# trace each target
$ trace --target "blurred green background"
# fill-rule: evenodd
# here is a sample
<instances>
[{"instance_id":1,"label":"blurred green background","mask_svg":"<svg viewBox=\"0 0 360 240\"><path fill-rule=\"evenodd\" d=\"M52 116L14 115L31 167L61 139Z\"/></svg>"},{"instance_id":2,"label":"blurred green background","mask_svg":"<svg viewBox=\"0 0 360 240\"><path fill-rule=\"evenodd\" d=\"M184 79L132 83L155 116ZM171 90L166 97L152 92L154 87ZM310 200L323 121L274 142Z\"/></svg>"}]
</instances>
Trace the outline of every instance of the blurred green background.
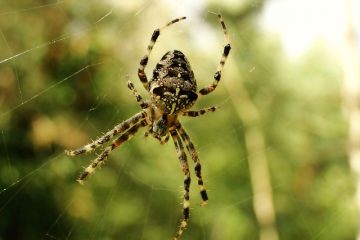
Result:
<instances>
[{"instance_id":1,"label":"blurred green background","mask_svg":"<svg viewBox=\"0 0 360 240\"><path fill-rule=\"evenodd\" d=\"M259 17L268 2L262 0L224 1L201 1L194 3L187 1L51 1L0 1L0 239L169 239L175 234L181 215L182 174L172 141L163 146L151 137L144 139L142 130L132 140L113 152L106 164L81 187L75 180L82 170L97 154L92 154L71 158L64 154L64 149L75 148L85 144L140 110L134 98L126 86L125 74L129 74L143 98L148 96L137 78L137 69L154 29L163 25L173 18L186 15L189 19L164 30L156 44L146 70L150 78L155 64L167 50L176 49L183 51L191 62L200 88L211 82L223 50L224 39L218 19L207 11L221 12L227 25L233 48L224 69L221 81L215 92L198 100L194 109L220 104L221 110L195 119L185 118L180 119L199 151L204 179L210 198L208 206L199 207L200 199L194 173L191 191L191 213L189 226L182 239L324 239L328 240L355 239L358 220L357 211L354 201L355 188L347 158L347 125L341 97L343 75L339 60L334 53L321 44L316 44L296 60L290 60L286 55L278 37L264 32L259 26Z\"/></svg>"}]
</instances>

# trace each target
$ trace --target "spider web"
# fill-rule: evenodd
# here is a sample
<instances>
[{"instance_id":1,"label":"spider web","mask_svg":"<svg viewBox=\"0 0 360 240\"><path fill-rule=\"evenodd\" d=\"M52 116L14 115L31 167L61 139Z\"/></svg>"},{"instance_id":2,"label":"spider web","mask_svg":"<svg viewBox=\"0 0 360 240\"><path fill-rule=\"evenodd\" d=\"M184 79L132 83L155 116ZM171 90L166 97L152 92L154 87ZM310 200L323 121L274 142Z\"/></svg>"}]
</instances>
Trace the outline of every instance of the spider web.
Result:
<instances>
[{"instance_id":1,"label":"spider web","mask_svg":"<svg viewBox=\"0 0 360 240\"><path fill-rule=\"evenodd\" d=\"M188 55L194 71L198 76L198 85L203 86L210 82L217 66L222 48L221 27L214 28L216 20L204 2L178 1L139 1L135 3L120 3L109 0L99 6L99 2L76 3L72 1L18 1L16 5L0 3L0 18L10 24L0 25L0 146L0 216L1 236L20 239L53 239L163 239L173 236L181 216L182 175L172 142L162 146L152 138L144 139L142 130L129 142L114 151L105 166L91 177L84 186L79 186L75 180L82 168L87 166L96 154L71 158L62 153L64 149L82 145L139 111L133 96L126 88L124 76L128 73L143 97L147 96L136 76L138 63L144 53L154 27L163 26L169 19L185 15L188 20L166 29L157 42L146 70L149 76L152 67L164 52L177 46ZM191 214L190 227L185 233L195 239L222 239L218 232L226 236L242 236L247 239L256 239L257 236L247 235L248 229L256 230L252 208L253 195L251 190L243 138L243 125L238 121L234 121L234 99L225 88L220 87L213 94L199 100L194 109L221 104L221 111L196 119L183 119L182 123L197 147L202 161L204 178L212 203L201 209L199 205L200 199L194 174L191 192ZM309 235L318 240L323 234L348 215L335 210L336 222L328 221ZM259 69L268 67L266 63L262 65L249 64L244 76L249 77ZM232 77L225 72L235 67L228 62L224 71L223 80ZM59 20L59 30L46 31L47 21L54 27ZM36 82L28 82L24 75L35 76ZM234 31L229 38L246 38ZM11 218L12 227L4 221L11 215L20 216ZM241 220L244 227L231 226ZM160 10L167 13L162 16L156 16ZM253 1L253 8L259 8L257 1ZM267 147L266 153L271 154L273 148ZM228 233L223 226L236 231ZM37 32L38 23L43 31ZM269 97L280 94L275 91ZM225 160L222 152L228 152ZM71 56L74 51L78 56ZM69 22L61 24L61 20Z\"/></svg>"}]
</instances>

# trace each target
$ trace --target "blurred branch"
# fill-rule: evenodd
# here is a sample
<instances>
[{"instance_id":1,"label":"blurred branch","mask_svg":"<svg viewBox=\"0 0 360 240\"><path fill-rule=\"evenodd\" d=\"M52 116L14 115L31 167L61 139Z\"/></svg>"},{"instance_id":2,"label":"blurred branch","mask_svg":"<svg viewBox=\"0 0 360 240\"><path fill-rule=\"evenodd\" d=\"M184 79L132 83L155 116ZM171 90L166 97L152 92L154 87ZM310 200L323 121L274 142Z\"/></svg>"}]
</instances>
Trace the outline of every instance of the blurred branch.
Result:
<instances>
[{"instance_id":1,"label":"blurred branch","mask_svg":"<svg viewBox=\"0 0 360 240\"><path fill-rule=\"evenodd\" d=\"M250 174L254 198L253 203L254 211L259 224L260 240L277 240L279 239L276 227L276 219L273 201L272 190L267 158L265 152L266 146L264 134L261 128L261 117L257 108L251 100L244 86L235 87L239 82L239 76L235 75L231 75L224 83L228 91L231 100L239 119L242 121L245 127L245 141ZM242 11L234 16L233 17L236 21L240 21L253 15L258 13L263 6L265 1L256 1L256 5L250 0L247 5L243 7ZM230 72L230 75L236 71ZM236 83L234 82L236 78Z\"/></svg>"},{"instance_id":2,"label":"blurred branch","mask_svg":"<svg viewBox=\"0 0 360 240\"><path fill-rule=\"evenodd\" d=\"M344 75L343 84L343 104L345 109L347 110L349 127L348 132L348 152L350 167L354 175L355 179L356 192L355 199L358 209L360 209L360 105L359 107L360 101L360 60L358 55L359 49L357 49L355 35L355 30L353 25L352 10L353 12L352 4L352 0L346 1L347 17L346 30L344 37L343 54L343 59L342 59ZM360 240L360 227L358 227L357 239Z\"/></svg>"},{"instance_id":3,"label":"blurred branch","mask_svg":"<svg viewBox=\"0 0 360 240\"><path fill-rule=\"evenodd\" d=\"M279 239L276 227L276 219L272 194L272 189L268 165L268 161L265 153L266 145L261 127L261 117L256 107L252 102L245 88L243 87L235 88L233 81L223 81L229 93L233 105L236 110L238 117L243 123L245 127L245 141L250 173L254 199L253 204L255 213L260 229L260 240L275 240ZM235 75L227 79L235 79L240 80Z\"/></svg>"}]
</instances>

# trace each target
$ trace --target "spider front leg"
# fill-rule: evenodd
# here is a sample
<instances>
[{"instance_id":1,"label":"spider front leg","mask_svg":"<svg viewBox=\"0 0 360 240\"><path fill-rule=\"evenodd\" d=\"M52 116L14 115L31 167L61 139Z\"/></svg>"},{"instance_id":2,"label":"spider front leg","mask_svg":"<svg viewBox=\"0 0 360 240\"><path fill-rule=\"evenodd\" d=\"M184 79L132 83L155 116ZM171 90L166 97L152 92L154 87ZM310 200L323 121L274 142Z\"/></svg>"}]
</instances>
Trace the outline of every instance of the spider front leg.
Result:
<instances>
[{"instance_id":1,"label":"spider front leg","mask_svg":"<svg viewBox=\"0 0 360 240\"><path fill-rule=\"evenodd\" d=\"M223 29L225 40L225 44L222 56L220 62L219 66L218 66L217 70L214 75L214 79L213 83L212 83L206 87L205 87L198 91L200 95L206 95L214 91L218 84L221 78L221 73L224 66L227 58L231 49L231 46L228 34L227 29L225 25L224 21L221 15L219 14L217 14Z\"/></svg>"},{"instance_id":2,"label":"spider front leg","mask_svg":"<svg viewBox=\"0 0 360 240\"><path fill-rule=\"evenodd\" d=\"M206 204L208 200L208 196L206 191L202 177L201 170L201 166L197 151L196 150L194 145L191 141L190 137L189 136L181 125L180 122L177 127L177 131L178 131L181 137L181 138L185 143L187 149L191 157L194 162L194 165L195 173L198 179L198 184L200 189L200 193L202 200L201 206L202 205Z\"/></svg>"},{"instance_id":3,"label":"spider front leg","mask_svg":"<svg viewBox=\"0 0 360 240\"><path fill-rule=\"evenodd\" d=\"M109 141L115 136L124 132L141 121L144 120L147 115L145 111L141 111L130 118L114 127L114 128L106 133L101 137L91 143L88 144L84 146L74 150L65 150L65 153L70 156L74 156L86 153L91 152L103 144Z\"/></svg>"},{"instance_id":4,"label":"spider front leg","mask_svg":"<svg viewBox=\"0 0 360 240\"><path fill-rule=\"evenodd\" d=\"M156 41L160 34L161 30L162 30L171 25L182 20L186 19L186 17L179 17L181 18L177 18L171 21L161 28L154 30L154 31L150 40L150 42L147 48L147 52L141 60L140 62L140 66L138 70L138 76L144 87L147 91L149 91L149 87L147 78L146 74L144 70L147 65L149 57L152 51L153 47L156 42Z\"/></svg>"},{"instance_id":5,"label":"spider front leg","mask_svg":"<svg viewBox=\"0 0 360 240\"><path fill-rule=\"evenodd\" d=\"M174 240L178 240L181 236L186 228L189 217L190 208L189 195L190 186L191 180L189 168L186 155L184 149L182 142L176 130L173 130L170 132L173 139L180 163L183 172L185 176L184 177L184 185L183 206L183 218L181 222L178 230L174 238Z\"/></svg>"},{"instance_id":6,"label":"spider front leg","mask_svg":"<svg viewBox=\"0 0 360 240\"><path fill-rule=\"evenodd\" d=\"M95 171L96 167L102 165L113 150L118 147L123 143L131 139L139 129L139 128L147 125L146 121L140 121L142 122L136 124L129 129L129 130L112 142L112 144L105 148L103 152L94 160L92 162L84 171L79 177L77 180L80 184L83 184L84 180L92 173Z\"/></svg>"}]
</instances>

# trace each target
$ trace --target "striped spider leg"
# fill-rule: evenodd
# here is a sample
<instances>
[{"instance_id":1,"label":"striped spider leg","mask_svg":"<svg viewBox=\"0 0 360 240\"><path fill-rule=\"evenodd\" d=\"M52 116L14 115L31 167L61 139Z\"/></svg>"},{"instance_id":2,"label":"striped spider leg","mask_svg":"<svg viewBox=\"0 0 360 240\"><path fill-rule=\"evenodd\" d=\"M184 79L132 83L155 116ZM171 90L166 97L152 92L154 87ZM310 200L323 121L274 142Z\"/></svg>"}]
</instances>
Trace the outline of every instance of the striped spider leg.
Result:
<instances>
[{"instance_id":1,"label":"striped spider leg","mask_svg":"<svg viewBox=\"0 0 360 240\"><path fill-rule=\"evenodd\" d=\"M128 87L132 92L138 103L143 110L132 117L119 124L99 138L91 143L77 149L73 150L65 150L65 153L70 156L75 156L86 153L94 151L95 149L108 142L117 135L121 135L117 139L112 142L112 144L105 148L103 152L90 164L78 178L78 182L82 184L89 175L95 171L96 167L102 165L105 161L111 152L113 150L119 146L124 142L131 139L140 127L146 126L148 124L146 120L147 114L146 110L149 106L149 104L143 101L142 97L138 93L135 88L133 84L130 80L128 76L126 76Z\"/></svg>"},{"instance_id":2,"label":"striped spider leg","mask_svg":"<svg viewBox=\"0 0 360 240\"><path fill-rule=\"evenodd\" d=\"M183 218L181 222L178 230L174 238L174 240L176 240L180 239L180 238L187 226L189 217L190 207L189 195L191 179L190 174L189 167L186 154L184 150L183 144L176 129L172 129L174 130L170 130L171 137L172 137L174 142L175 148L177 152L181 167L184 174L184 185L183 206Z\"/></svg>"},{"instance_id":3,"label":"striped spider leg","mask_svg":"<svg viewBox=\"0 0 360 240\"><path fill-rule=\"evenodd\" d=\"M202 88L198 93L201 95L206 95L214 91L218 84L221 78L221 74L227 58L230 52L231 48L230 40L229 37L225 23L221 14L216 14L218 17L222 27L224 33L225 43L225 44L221 59L218 67L217 70L214 75L214 79L213 83L212 83L206 87Z\"/></svg>"},{"instance_id":4,"label":"striped spider leg","mask_svg":"<svg viewBox=\"0 0 360 240\"><path fill-rule=\"evenodd\" d=\"M185 17L179 17L181 18L177 18L169 22L164 26L160 28L154 30L149 44L147 48L147 52L141 60L140 62L140 66L138 70L138 76L143 85L145 89L149 91L150 90L149 85L149 84L145 71L144 71L147 65L149 57L152 51L154 45L162 30L168 27L173 24L185 19L187 18Z\"/></svg>"},{"instance_id":5,"label":"striped spider leg","mask_svg":"<svg viewBox=\"0 0 360 240\"><path fill-rule=\"evenodd\" d=\"M131 127L130 126L129 130L124 133L115 140L108 146L104 149L102 153L94 160L92 162L83 172L79 177L77 181L82 185L85 179L85 178L95 171L96 167L102 165L108 157L113 150L118 147L123 143L131 139L136 133L139 129L139 128L147 125L147 121L143 120L141 122L137 123Z\"/></svg>"},{"instance_id":6,"label":"striped spider leg","mask_svg":"<svg viewBox=\"0 0 360 240\"><path fill-rule=\"evenodd\" d=\"M131 128L134 125L145 119L146 115L147 117L146 111L141 111L132 117L117 125L111 130L107 132L102 136L91 143L85 145L77 149L73 150L65 150L65 153L70 156L76 156L82 154L91 152L95 150L95 149L108 142L114 137L125 132Z\"/></svg>"},{"instance_id":7,"label":"striped spider leg","mask_svg":"<svg viewBox=\"0 0 360 240\"><path fill-rule=\"evenodd\" d=\"M183 116L196 117L206 114L208 112L215 112L218 108L219 110L219 106L212 106L214 107L210 107L198 110L192 111L186 111L182 112L182 114Z\"/></svg>"},{"instance_id":8,"label":"striped spider leg","mask_svg":"<svg viewBox=\"0 0 360 240\"><path fill-rule=\"evenodd\" d=\"M101 137L91 143L77 149L73 150L66 150L65 153L70 156L75 156L93 151L97 148L104 144L117 135L121 135L115 140L107 147L104 150L81 174L78 179L78 182L82 184L87 177L95 171L96 167L102 165L109 155L111 151L118 147L124 142L132 138L133 135L137 132L140 127L148 125L145 119L147 115L145 111L141 111L125 121L119 124L111 130Z\"/></svg>"},{"instance_id":9,"label":"striped spider leg","mask_svg":"<svg viewBox=\"0 0 360 240\"><path fill-rule=\"evenodd\" d=\"M202 177L201 170L201 166L197 151L196 150L194 145L190 139L189 135L187 134L185 130L181 125L179 122L176 128L177 132L179 133L182 140L185 144L186 148L188 151L194 163L194 167L195 173L198 179L198 183L202 200L202 201L201 205L205 205L207 203L208 197L204 184Z\"/></svg>"}]
</instances>

